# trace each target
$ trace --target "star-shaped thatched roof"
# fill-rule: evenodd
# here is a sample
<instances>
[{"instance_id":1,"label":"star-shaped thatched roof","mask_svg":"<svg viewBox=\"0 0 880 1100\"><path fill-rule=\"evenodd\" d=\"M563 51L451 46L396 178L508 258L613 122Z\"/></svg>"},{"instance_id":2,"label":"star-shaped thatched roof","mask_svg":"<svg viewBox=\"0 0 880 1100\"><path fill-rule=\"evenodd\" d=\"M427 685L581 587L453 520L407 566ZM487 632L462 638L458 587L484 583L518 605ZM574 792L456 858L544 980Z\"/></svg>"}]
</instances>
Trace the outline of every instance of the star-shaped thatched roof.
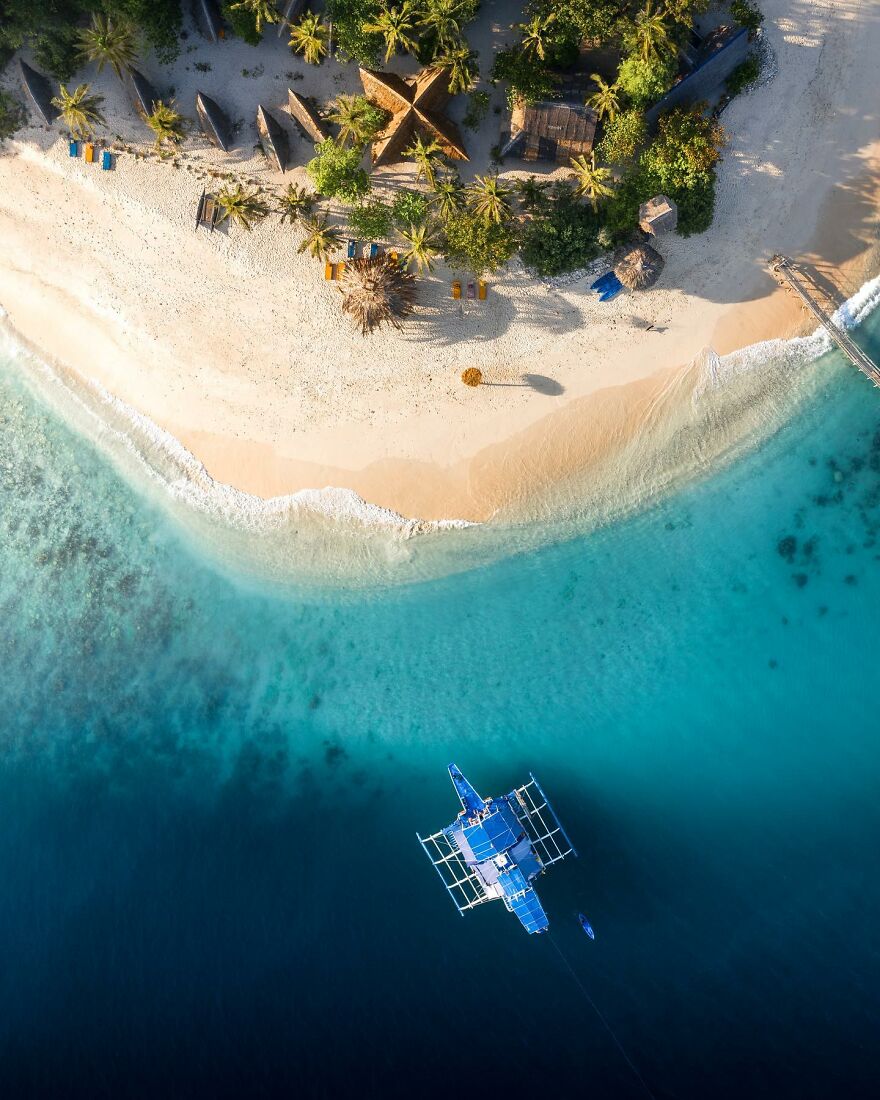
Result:
<instances>
[{"instance_id":1,"label":"star-shaped thatched roof","mask_svg":"<svg viewBox=\"0 0 880 1100\"><path fill-rule=\"evenodd\" d=\"M450 97L448 89L448 72L442 69L431 68L422 70L415 78L406 79L391 73L360 69L360 75L366 97L393 115L385 130L377 136L372 148L373 165L391 164L401 160L404 149L411 145L417 134L438 141L445 155L453 159L468 160L467 154L457 127L442 113Z\"/></svg>"}]
</instances>

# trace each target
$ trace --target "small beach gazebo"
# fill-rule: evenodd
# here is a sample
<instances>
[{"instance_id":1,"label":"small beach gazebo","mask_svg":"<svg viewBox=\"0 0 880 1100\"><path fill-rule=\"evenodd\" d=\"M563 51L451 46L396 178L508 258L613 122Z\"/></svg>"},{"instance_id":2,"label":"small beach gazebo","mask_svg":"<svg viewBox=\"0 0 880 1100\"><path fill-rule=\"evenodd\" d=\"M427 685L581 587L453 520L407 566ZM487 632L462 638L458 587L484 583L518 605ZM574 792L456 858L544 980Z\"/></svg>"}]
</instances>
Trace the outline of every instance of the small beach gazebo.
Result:
<instances>
[{"instance_id":1,"label":"small beach gazebo","mask_svg":"<svg viewBox=\"0 0 880 1100\"><path fill-rule=\"evenodd\" d=\"M202 130L209 141L224 152L228 152L231 144L231 128L228 118L219 106L213 99L201 92L197 92L195 102L197 112Z\"/></svg>"},{"instance_id":2,"label":"small beach gazebo","mask_svg":"<svg viewBox=\"0 0 880 1100\"><path fill-rule=\"evenodd\" d=\"M160 98L152 84L138 70L131 68L127 71L126 84L132 102L139 115L145 119L153 113L155 104Z\"/></svg>"},{"instance_id":3,"label":"small beach gazebo","mask_svg":"<svg viewBox=\"0 0 880 1100\"><path fill-rule=\"evenodd\" d=\"M257 111L257 127L263 148L268 158L274 162L280 172L285 173L289 156L289 144L287 135L281 125L268 111L265 107L259 105Z\"/></svg>"},{"instance_id":4,"label":"small beach gazebo","mask_svg":"<svg viewBox=\"0 0 880 1100\"><path fill-rule=\"evenodd\" d=\"M677 205L665 195L658 194L639 207L639 225L644 232L655 235L673 231L677 226Z\"/></svg>"},{"instance_id":5,"label":"small beach gazebo","mask_svg":"<svg viewBox=\"0 0 880 1100\"><path fill-rule=\"evenodd\" d=\"M44 122L51 125L59 116L59 110L52 104L52 88L48 80L41 74L19 59L19 65L22 87Z\"/></svg>"},{"instance_id":6,"label":"small beach gazebo","mask_svg":"<svg viewBox=\"0 0 880 1100\"><path fill-rule=\"evenodd\" d=\"M664 266L665 262L659 252L647 244L638 244L626 253L614 268L614 273L623 285L630 290L640 290L649 288L656 282Z\"/></svg>"}]
</instances>

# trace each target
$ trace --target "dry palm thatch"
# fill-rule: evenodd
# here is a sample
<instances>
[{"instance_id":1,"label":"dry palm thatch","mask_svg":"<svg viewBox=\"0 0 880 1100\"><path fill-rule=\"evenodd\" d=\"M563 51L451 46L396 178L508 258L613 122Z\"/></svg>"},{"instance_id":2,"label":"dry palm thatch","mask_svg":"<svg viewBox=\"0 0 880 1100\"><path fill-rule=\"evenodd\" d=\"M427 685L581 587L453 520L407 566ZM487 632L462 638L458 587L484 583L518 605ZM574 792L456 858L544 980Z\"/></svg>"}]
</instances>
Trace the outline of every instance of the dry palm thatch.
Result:
<instances>
[{"instance_id":1,"label":"dry palm thatch","mask_svg":"<svg viewBox=\"0 0 880 1100\"><path fill-rule=\"evenodd\" d=\"M659 277L665 263L664 259L655 249L645 244L639 244L632 248L617 264L614 269L614 273L623 285L631 290L645 289L653 285Z\"/></svg>"},{"instance_id":2,"label":"dry palm thatch","mask_svg":"<svg viewBox=\"0 0 880 1100\"><path fill-rule=\"evenodd\" d=\"M364 336L386 323L398 329L402 328L401 320L413 312L415 296L414 276L401 268L397 260L388 254L374 259L362 258L349 261L344 271L338 288L344 297L343 311L349 314L360 327Z\"/></svg>"},{"instance_id":3,"label":"dry palm thatch","mask_svg":"<svg viewBox=\"0 0 880 1100\"><path fill-rule=\"evenodd\" d=\"M470 367L465 369L461 376L463 383L470 387L474 387L479 386L482 380L482 373L480 369L475 367Z\"/></svg>"}]
</instances>

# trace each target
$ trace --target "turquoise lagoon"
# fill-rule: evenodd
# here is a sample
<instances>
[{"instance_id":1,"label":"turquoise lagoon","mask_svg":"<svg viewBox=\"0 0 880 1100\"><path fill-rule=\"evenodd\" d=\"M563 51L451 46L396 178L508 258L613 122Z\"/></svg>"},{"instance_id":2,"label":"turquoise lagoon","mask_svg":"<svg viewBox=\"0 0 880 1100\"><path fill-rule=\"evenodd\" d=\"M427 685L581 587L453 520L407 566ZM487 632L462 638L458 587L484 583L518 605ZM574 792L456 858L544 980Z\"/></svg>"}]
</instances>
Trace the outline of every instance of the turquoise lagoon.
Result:
<instances>
[{"instance_id":1,"label":"turquoise lagoon","mask_svg":"<svg viewBox=\"0 0 880 1100\"><path fill-rule=\"evenodd\" d=\"M554 1097L644 1095L553 948L558 945L658 1097L873 1097L880 1068L878 608L880 604L880 397L833 353L810 365L801 346L743 370L772 372L787 355L790 399L768 403L748 441L609 522L567 522L485 533L458 529L400 541L380 526L362 535L327 516L288 523L267 541L252 516L218 550L217 521L196 513L176 477L147 472L115 430L74 431L79 416L11 354L0 373L0 959L0 1091L7 1097L432 1096L497 1085L514 1097L541 1087ZM414 837L449 821L457 807L444 767L454 759L484 793L504 792L534 769L581 852L540 882L554 938L529 938L499 905L458 918ZM319 544L328 558L344 543L345 566L320 579ZM858 333L880 353L877 314ZM598 933L590 944L574 920L584 910Z\"/></svg>"}]
</instances>

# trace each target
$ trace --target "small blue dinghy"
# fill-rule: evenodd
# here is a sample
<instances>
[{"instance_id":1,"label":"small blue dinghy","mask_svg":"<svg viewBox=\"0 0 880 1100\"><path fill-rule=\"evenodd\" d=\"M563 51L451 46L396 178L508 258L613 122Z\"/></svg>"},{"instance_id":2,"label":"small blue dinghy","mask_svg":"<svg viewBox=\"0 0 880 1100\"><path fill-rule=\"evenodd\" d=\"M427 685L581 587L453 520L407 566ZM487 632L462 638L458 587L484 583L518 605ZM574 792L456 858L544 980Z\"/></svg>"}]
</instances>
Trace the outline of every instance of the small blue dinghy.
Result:
<instances>
[{"instance_id":1,"label":"small blue dinghy","mask_svg":"<svg viewBox=\"0 0 880 1100\"><path fill-rule=\"evenodd\" d=\"M595 940L595 935L591 924L584 914L580 913L577 917L582 928L591 940Z\"/></svg>"}]
</instances>

